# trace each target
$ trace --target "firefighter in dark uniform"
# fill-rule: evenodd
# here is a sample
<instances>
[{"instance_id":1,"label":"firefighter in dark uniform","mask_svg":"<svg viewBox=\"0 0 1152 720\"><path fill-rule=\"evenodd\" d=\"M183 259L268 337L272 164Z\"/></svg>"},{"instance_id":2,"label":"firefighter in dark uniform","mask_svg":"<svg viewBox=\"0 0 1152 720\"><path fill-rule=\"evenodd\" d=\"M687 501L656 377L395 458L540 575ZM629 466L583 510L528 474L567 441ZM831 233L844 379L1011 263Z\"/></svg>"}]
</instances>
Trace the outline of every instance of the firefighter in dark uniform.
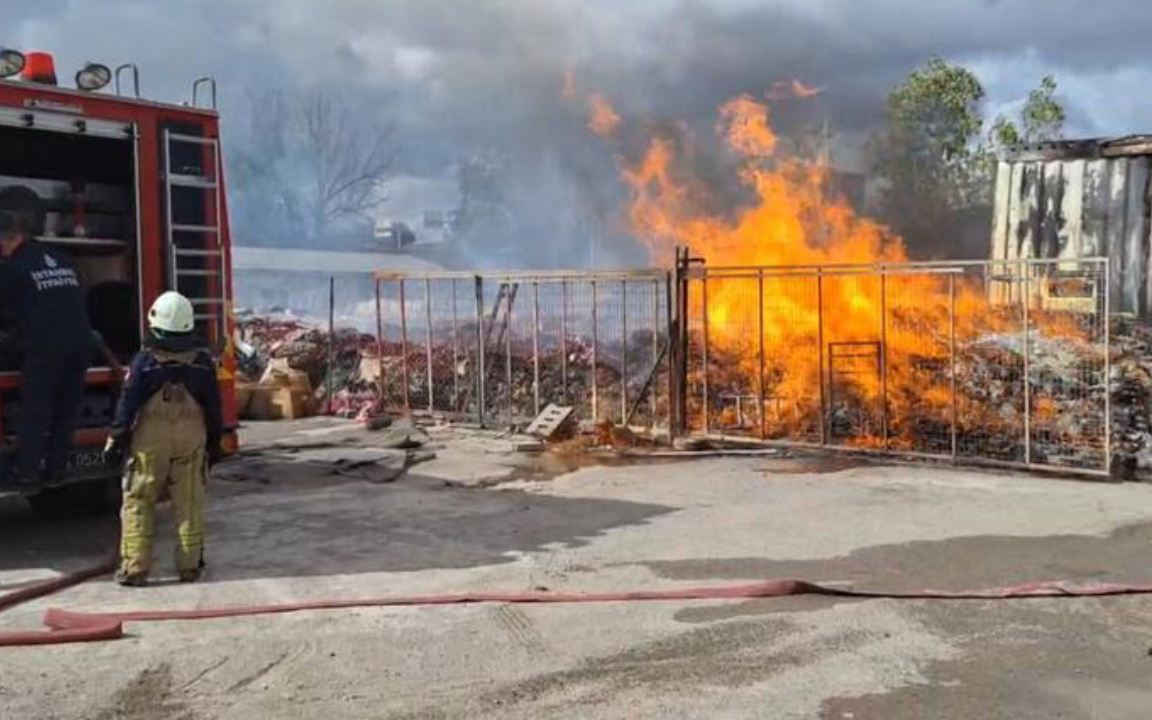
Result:
<instances>
[{"instance_id":1,"label":"firefighter in dark uniform","mask_svg":"<svg viewBox=\"0 0 1152 720\"><path fill-rule=\"evenodd\" d=\"M115 579L124 586L145 585L151 568L152 543L156 503L162 489L168 488L176 529L176 564L180 582L192 582L200 578L203 568L205 482L209 465L215 462L221 451L222 422L221 401L214 362L210 353L194 335L194 310L189 300L176 292L165 292L155 301L148 314L150 336L131 364L123 389L106 449L110 452L127 451L121 519L121 565Z\"/></svg>"},{"instance_id":2,"label":"firefighter in dark uniform","mask_svg":"<svg viewBox=\"0 0 1152 720\"><path fill-rule=\"evenodd\" d=\"M63 253L34 239L44 231L45 210L38 196L27 187L13 186L0 190L0 254L4 260L0 267L0 312L9 312L16 318L22 358L17 458L17 482L31 485L63 478L85 385L86 374L93 352L93 338L86 306L86 296L76 271Z\"/></svg>"}]
</instances>

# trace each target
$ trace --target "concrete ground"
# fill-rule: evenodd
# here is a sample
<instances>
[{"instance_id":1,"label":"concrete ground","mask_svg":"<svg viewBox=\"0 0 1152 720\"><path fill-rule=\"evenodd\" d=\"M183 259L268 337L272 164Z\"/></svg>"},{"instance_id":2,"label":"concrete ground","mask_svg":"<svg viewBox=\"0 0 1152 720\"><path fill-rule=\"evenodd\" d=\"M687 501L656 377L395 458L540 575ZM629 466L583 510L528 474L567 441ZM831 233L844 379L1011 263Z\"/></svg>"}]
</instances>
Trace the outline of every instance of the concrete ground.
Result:
<instances>
[{"instance_id":1,"label":"concrete ground","mask_svg":"<svg viewBox=\"0 0 1152 720\"><path fill-rule=\"evenodd\" d=\"M750 457L589 465L585 459L517 454L509 438L442 428L431 433L432 458L375 448L381 436L327 421L250 428L246 456L220 469L211 489L209 576L201 585L172 585L169 538L157 541L157 585L135 590L98 580L0 615L3 629L36 627L46 606L99 610L185 608L474 590L595 591L728 583L783 575L868 588L969 588L1047 580L1152 582L1152 488L925 467L865 465L834 459ZM100 644L0 650L0 717L207 720L217 718L884 718L1147 718L1152 707L1152 597L994 601L850 601L813 597L736 601L531 606L498 605L328 611L244 619L129 625L126 639ZM0 592L104 557L115 533L110 519L35 520L12 499L0 502Z\"/></svg>"}]
</instances>

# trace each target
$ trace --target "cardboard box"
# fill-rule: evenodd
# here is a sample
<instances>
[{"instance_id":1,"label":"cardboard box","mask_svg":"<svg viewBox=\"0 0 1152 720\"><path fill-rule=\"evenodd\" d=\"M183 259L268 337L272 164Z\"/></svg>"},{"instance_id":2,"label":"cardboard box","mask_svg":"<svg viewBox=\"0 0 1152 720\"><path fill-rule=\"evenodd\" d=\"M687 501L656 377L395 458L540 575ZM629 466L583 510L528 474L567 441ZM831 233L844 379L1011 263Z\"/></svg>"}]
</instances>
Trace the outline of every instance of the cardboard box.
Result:
<instances>
[{"instance_id":1,"label":"cardboard box","mask_svg":"<svg viewBox=\"0 0 1152 720\"><path fill-rule=\"evenodd\" d=\"M237 382L234 386L234 394L237 416L242 418L247 416L248 410L253 394L253 384L242 382Z\"/></svg>"},{"instance_id":2,"label":"cardboard box","mask_svg":"<svg viewBox=\"0 0 1152 720\"><path fill-rule=\"evenodd\" d=\"M270 385L287 384L287 378L289 373L293 372L286 358L272 358L268 362L258 384L263 385Z\"/></svg>"},{"instance_id":3,"label":"cardboard box","mask_svg":"<svg viewBox=\"0 0 1152 720\"><path fill-rule=\"evenodd\" d=\"M311 390L306 391L290 387L280 387L271 393L271 406L279 417L275 419L296 419L308 417L314 414L314 400Z\"/></svg>"},{"instance_id":4,"label":"cardboard box","mask_svg":"<svg viewBox=\"0 0 1152 720\"><path fill-rule=\"evenodd\" d=\"M251 387L251 393L244 418L251 420L282 420L309 417L315 414L315 399L310 389L301 389L283 385L262 385Z\"/></svg>"},{"instance_id":5,"label":"cardboard box","mask_svg":"<svg viewBox=\"0 0 1152 720\"><path fill-rule=\"evenodd\" d=\"M278 419L278 409L272 405L272 395L277 387L262 385L255 385L250 388L250 398L242 418L252 420L273 420Z\"/></svg>"}]
</instances>

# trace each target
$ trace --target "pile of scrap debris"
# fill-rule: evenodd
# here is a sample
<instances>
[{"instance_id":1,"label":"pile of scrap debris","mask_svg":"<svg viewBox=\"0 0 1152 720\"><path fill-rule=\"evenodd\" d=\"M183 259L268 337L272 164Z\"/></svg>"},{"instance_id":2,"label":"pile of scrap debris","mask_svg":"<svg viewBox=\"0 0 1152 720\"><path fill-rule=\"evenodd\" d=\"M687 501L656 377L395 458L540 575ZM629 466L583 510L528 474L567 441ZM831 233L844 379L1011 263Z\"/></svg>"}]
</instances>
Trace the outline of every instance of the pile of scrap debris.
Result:
<instances>
[{"instance_id":1,"label":"pile of scrap debris","mask_svg":"<svg viewBox=\"0 0 1152 720\"><path fill-rule=\"evenodd\" d=\"M366 412L376 403L377 395L372 379L361 369L374 363L376 345L373 337L348 328L338 328L332 333L308 325L296 319L279 317L241 316L237 321L238 338L237 353L240 378L237 387L238 409L242 417L249 419L294 419L323 412L352 417Z\"/></svg>"},{"instance_id":2,"label":"pile of scrap debris","mask_svg":"<svg viewBox=\"0 0 1152 720\"><path fill-rule=\"evenodd\" d=\"M1114 320L1112 340L1112 363L1109 381L1111 396L1113 456L1115 460L1114 473L1126 477L1131 477L1152 472L1152 424L1149 419L1152 408L1152 327L1127 319Z\"/></svg>"},{"instance_id":3,"label":"pile of scrap debris","mask_svg":"<svg viewBox=\"0 0 1152 720\"><path fill-rule=\"evenodd\" d=\"M1104 407L1109 403L1112 467L1118 477L1152 477L1152 327L1129 317L1112 318L1109 352L1110 370L1098 329L1088 328L1081 338L1036 332L1031 338L1026 359L1023 339L1018 332L990 332L955 340L956 444L959 455L1019 462L1025 460L1024 428L1029 428L1031 461L1066 467L1102 467L1105 459L1106 436ZM904 370L888 381L889 448L945 455L952 451L951 364L945 339L925 343L925 353L902 356L894 364ZM843 444L862 437L861 446L880 437L883 420L878 379L870 385L853 377L836 377L826 409L829 435ZM756 411L739 413L729 397L750 396L754 408L756 387L748 388L748 373L741 353L713 347L710 354L710 406L714 428L728 434L752 434L759 430ZM780 411L766 412L766 428L769 438L811 438L820 435L820 405L814 402L788 404ZM772 398L789 368L768 358L765 393ZM699 371L694 367L690 380L693 393L700 387ZM1025 404L1026 366L1030 396ZM689 408L698 417L699 405Z\"/></svg>"}]
</instances>

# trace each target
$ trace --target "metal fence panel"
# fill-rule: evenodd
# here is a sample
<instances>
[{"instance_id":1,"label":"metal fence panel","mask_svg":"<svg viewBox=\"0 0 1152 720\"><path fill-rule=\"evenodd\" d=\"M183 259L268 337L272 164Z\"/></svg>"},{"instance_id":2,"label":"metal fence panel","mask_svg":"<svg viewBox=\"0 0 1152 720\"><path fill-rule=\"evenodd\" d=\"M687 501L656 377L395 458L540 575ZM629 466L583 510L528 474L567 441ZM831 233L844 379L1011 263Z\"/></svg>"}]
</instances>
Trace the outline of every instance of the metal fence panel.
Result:
<instances>
[{"instance_id":1,"label":"metal fence panel","mask_svg":"<svg viewBox=\"0 0 1152 720\"><path fill-rule=\"evenodd\" d=\"M377 342L365 352L358 373L378 390L384 409L441 415L491 425L526 422L549 403L573 406L578 420L619 423L656 430L928 456L958 461L1108 473L1110 460L1109 262L1099 259L918 263L855 266L715 268L682 259L676 271L377 274L374 297L349 296L337 312L340 325L352 324Z\"/></svg>"},{"instance_id":2,"label":"metal fence panel","mask_svg":"<svg viewBox=\"0 0 1152 720\"><path fill-rule=\"evenodd\" d=\"M379 274L380 292L378 320L384 342L384 376L381 383L384 408L465 417L481 423L501 424L532 419L549 403L573 406L578 420L629 424L656 429L668 427L669 349L669 273L654 270L630 272L563 272Z\"/></svg>"},{"instance_id":3,"label":"metal fence panel","mask_svg":"<svg viewBox=\"0 0 1152 720\"><path fill-rule=\"evenodd\" d=\"M773 268L763 267L712 268L681 262L677 287L684 297L683 428L690 433L758 438L789 442L1104 474L1110 472L1108 265L1106 258Z\"/></svg>"}]
</instances>

